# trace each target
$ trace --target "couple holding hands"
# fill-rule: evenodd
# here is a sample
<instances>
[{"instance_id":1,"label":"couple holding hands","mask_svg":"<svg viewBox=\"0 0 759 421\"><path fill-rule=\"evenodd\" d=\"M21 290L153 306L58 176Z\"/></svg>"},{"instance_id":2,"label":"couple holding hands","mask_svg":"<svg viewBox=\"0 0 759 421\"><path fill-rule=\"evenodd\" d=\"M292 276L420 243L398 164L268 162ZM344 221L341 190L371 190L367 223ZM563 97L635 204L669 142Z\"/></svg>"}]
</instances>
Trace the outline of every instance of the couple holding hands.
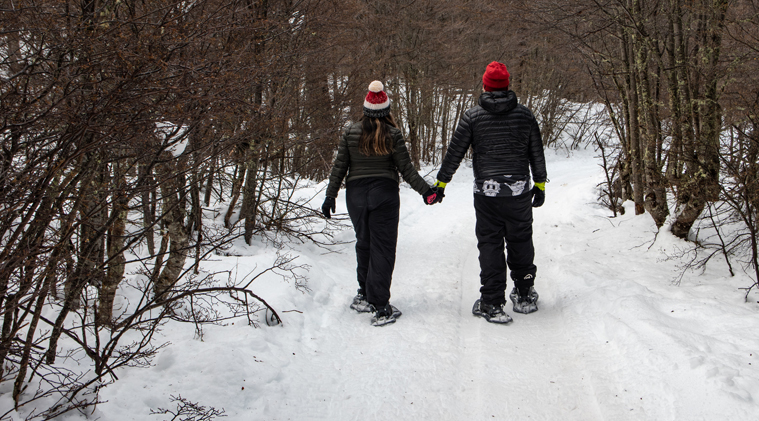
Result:
<instances>
[{"instance_id":1,"label":"couple holding hands","mask_svg":"<svg viewBox=\"0 0 759 421\"><path fill-rule=\"evenodd\" d=\"M349 307L361 313L374 313L371 322L375 327L394 323L401 313L396 307L389 304L391 280L395 261L399 219L399 175L431 205L443 201L445 189L471 146L473 152L475 231L478 242L481 287L479 299L475 301L472 312L492 323L508 324L513 320L504 310L508 266L514 285L510 295L514 311L525 314L537 311L538 295L534 287L536 271L532 238L532 208L543 205L547 178L542 140L536 119L528 108L518 103L515 93L509 89L510 75L504 63L491 62L482 77L483 91L476 106L466 111L461 117L433 186L429 186L413 167L402 134L390 113L390 101L380 81L372 82L364 102L362 118L345 130L340 142L322 207L325 218L329 218L336 209L335 199L346 175L346 205L356 236L358 293Z\"/></svg>"}]
</instances>

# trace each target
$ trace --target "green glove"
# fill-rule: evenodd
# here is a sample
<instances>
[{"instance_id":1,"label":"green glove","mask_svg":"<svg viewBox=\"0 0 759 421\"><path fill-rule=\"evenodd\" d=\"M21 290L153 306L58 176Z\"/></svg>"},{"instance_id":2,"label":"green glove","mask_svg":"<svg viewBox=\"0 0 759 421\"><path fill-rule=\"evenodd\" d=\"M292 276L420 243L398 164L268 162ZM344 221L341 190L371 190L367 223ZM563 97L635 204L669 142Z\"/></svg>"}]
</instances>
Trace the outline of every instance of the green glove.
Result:
<instances>
[{"instance_id":1,"label":"green glove","mask_svg":"<svg viewBox=\"0 0 759 421\"><path fill-rule=\"evenodd\" d=\"M447 186L447 183L442 182L438 180L437 180L432 187L432 189L436 194L437 196L434 203L441 203L445 195L444 194L445 187Z\"/></svg>"},{"instance_id":2,"label":"green glove","mask_svg":"<svg viewBox=\"0 0 759 421\"><path fill-rule=\"evenodd\" d=\"M532 207L536 208L542 206L545 201L545 181L540 183L535 183L532 191L533 199L532 203Z\"/></svg>"}]
</instances>

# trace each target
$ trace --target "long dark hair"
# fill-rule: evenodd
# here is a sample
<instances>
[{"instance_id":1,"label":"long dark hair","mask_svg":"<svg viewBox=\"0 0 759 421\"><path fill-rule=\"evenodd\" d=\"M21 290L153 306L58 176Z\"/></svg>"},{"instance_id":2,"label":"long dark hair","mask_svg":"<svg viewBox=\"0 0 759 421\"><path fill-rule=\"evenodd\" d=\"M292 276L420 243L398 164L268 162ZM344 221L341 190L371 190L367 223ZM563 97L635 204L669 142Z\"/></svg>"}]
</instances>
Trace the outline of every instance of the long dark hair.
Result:
<instances>
[{"instance_id":1,"label":"long dark hair","mask_svg":"<svg viewBox=\"0 0 759 421\"><path fill-rule=\"evenodd\" d=\"M369 117L365 115L361 117L360 121L362 125L362 133L359 142L359 149L362 154L369 156L376 156L387 155L393 152L393 147L389 127L399 128L390 113L387 116L378 118Z\"/></svg>"}]
</instances>

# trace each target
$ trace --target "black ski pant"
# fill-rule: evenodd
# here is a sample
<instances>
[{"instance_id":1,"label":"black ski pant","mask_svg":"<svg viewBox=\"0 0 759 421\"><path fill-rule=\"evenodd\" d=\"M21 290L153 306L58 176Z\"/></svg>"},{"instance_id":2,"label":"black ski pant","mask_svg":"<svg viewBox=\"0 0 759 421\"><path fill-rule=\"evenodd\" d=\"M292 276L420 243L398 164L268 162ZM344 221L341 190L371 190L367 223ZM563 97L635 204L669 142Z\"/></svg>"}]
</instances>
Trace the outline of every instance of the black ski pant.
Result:
<instances>
[{"instance_id":1,"label":"black ski pant","mask_svg":"<svg viewBox=\"0 0 759 421\"><path fill-rule=\"evenodd\" d=\"M390 289L396 254L400 201L398 184L394 179L376 177L353 180L346 184L346 197L347 207L356 235L357 277L360 291L364 293L368 302L378 308L387 304L390 297Z\"/></svg>"},{"instance_id":2,"label":"black ski pant","mask_svg":"<svg viewBox=\"0 0 759 421\"><path fill-rule=\"evenodd\" d=\"M481 300L485 303L497 305L505 303L506 278L507 264L511 271L510 275L518 289L523 290L533 286L536 273L536 267L533 262L534 258L534 248L532 240L532 217L531 194L529 192L513 197L490 197L474 194L474 206L476 214L476 234L478 242L481 285ZM504 252L504 241L506 246L506 256Z\"/></svg>"}]
</instances>

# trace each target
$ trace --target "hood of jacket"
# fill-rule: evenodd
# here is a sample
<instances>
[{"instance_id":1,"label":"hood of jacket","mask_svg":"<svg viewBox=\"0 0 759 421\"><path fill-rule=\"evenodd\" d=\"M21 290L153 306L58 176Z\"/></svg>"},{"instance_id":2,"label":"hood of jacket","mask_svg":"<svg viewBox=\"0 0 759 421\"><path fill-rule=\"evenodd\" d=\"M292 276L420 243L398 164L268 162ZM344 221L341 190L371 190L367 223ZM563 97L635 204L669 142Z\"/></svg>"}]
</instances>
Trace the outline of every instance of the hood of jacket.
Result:
<instances>
[{"instance_id":1,"label":"hood of jacket","mask_svg":"<svg viewBox=\"0 0 759 421\"><path fill-rule=\"evenodd\" d=\"M487 111L494 114L504 114L509 112L515 108L518 103L516 95L513 91L509 90L507 91L503 91L483 92L478 99L478 104Z\"/></svg>"}]
</instances>

